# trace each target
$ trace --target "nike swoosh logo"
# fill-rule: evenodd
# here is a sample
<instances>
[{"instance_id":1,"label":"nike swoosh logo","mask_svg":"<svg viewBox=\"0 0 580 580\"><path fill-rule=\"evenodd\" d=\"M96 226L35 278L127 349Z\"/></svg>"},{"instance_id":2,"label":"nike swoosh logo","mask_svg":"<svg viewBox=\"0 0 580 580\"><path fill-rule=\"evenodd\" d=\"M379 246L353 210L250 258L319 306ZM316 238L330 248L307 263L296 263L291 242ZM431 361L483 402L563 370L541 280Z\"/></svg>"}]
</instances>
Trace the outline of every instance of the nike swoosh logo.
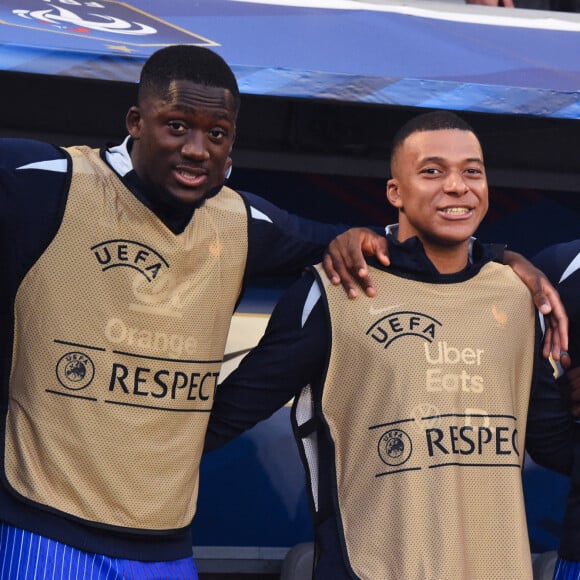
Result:
<instances>
[{"instance_id":1,"label":"nike swoosh logo","mask_svg":"<svg viewBox=\"0 0 580 580\"><path fill-rule=\"evenodd\" d=\"M401 306L402 305L398 304L397 305L393 305L386 307L382 308L378 308L370 307L368 312L372 315L376 315L401 307Z\"/></svg>"}]
</instances>

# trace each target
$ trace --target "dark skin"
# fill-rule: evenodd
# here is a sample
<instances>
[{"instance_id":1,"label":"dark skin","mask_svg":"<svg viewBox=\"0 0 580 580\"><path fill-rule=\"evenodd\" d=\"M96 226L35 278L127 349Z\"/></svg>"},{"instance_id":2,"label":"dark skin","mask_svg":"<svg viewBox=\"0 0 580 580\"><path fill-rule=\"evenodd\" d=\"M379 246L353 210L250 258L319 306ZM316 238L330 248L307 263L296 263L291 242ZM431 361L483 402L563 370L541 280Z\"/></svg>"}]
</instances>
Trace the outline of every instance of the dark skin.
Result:
<instances>
[{"instance_id":1,"label":"dark skin","mask_svg":"<svg viewBox=\"0 0 580 580\"><path fill-rule=\"evenodd\" d=\"M235 140L237 114L231 93L224 89L196 84L189 81L173 81L163 95L148 93L141 95L139 106L131 107L126 118L127 128L134 141L131 153L132 162L136 172L156 201L177 211L185 206L195 207L213 190L223 184L225 168Z\"/></svg>"},{"instance_id":2,"label":"dark skin","mask_svg":"<svg viewBox=\"0 0 580 580\"><path fill-rule=\"evenodd\" d=\"M133 140L131 156L136 173L147 187L148 195L169 213L180 213L191 211L209 194L224 183L224 175L236 137L237 110L233 96L227 89L202 85L183 80L172 81L164 94L141 93L139 105L130 108L126 117L126 126ZM329 246L323 265L329 278L336 284L341 283L350 297L355 299L361 287L368 296L374 296L376 291L370 278L364 256L374 255L384 265L389 266L387 242L385 238L365 228L353 228L335 239ZM567 319L557 292L543 274L518 254L507 252L506 263L511 265L533 294L535 304L545 314L550 314L544 354L552 350L555 359L559 360L560 350L567 350Z\"/></svg>"},{"instance_id":3,"label":"dark skin","mask_svg":"<svg viewBox=\"0 0 580 580\"><path fill-rule=\"evenodd\" d=\"M397 236L401 242L414 237L419 239L427 256L439 273L449 274L461 271L468 264L470 239L489 209L488 189L481 147L477 138L471 131L449 130L421 131L410 134L394 152L391 164L393 177L387 181L386 195L389 203L398 209L399 224Z\"/></svg>"}]
</instances>

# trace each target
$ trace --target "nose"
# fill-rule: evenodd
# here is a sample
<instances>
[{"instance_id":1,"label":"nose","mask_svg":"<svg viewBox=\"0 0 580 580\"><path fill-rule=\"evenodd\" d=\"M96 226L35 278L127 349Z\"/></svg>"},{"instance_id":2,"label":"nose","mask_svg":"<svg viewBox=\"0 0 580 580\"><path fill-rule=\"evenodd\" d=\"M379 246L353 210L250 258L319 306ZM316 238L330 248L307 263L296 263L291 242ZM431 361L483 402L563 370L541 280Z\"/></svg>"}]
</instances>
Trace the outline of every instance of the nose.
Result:
<instances>
[{"instance_id":1,"label":"nose","mask_svg":"<svg viewBox=\"0 0 580 580\"><path fill-rule=\"evenodd\" d=\"M460 173L452 172L447 177L444 183L443 188L445 192L450 195L454 195L461 196L467 194L469 190L468 186Z\"/></svg>"},{"instance_id":2,"label":"nose","mask_svg":"<svg viewBox=\"0 0 580 580\"><path fill-rule=\"evenodd\" d=\"M209 152L207 148L204 134L200 131L190 131L187 135L183 143L181 150L183 157L190 159L201 160L209 159Z\"/></svg>"}]
</instances>

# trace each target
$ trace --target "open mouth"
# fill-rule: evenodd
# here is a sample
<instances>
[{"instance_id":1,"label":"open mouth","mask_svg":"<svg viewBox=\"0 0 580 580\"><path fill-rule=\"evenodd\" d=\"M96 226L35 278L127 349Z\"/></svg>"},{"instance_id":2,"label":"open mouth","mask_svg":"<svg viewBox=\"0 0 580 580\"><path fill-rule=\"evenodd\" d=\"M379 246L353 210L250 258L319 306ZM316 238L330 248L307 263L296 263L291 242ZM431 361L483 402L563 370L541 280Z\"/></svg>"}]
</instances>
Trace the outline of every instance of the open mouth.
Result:
<instances>
[{"instance_id":1,"label":"open mouth","mask_svg":"<svg viewBox=\"0 0 580 580\"><path fill-rule=\"evenodd\" d=\"M198 169L191 169L180 167L175 170L176 179L183 185L186 187L196 187L200 185L205 182L207 178L207 174L204 170Z\"/></svg>"},{"instance_id":2,"label":"open mouth","mask_svg":"<svg viewBox=\"0 0 580 580\"><path fill-rule=\"evenodd\" d=\"M455 216L463 216L469 214L473 211L472 208L462 207L447 207L449 208L444 208L440 210L440 211L446 215Z\"/></svg>"}]
</instances>

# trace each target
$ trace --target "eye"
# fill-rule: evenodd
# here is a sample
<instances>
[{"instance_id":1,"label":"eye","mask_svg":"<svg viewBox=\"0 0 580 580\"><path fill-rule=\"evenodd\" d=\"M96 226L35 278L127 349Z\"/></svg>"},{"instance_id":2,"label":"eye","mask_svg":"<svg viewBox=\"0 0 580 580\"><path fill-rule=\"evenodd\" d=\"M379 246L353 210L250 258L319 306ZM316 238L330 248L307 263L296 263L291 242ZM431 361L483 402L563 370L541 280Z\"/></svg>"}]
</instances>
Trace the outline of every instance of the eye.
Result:
<instances>
[{"instance_id":1,"label":"eye","mask_svg":"<svg viewBox=\"0 0 580 580\"><path fill-rule=\"evenodd\" d=\"M222 139L227 136L227 133L224 129L220 128L214 128L209 131L209 135L212 140L214 141L218 141Z\"/></svg>"},{"instance_id":2,"label":"eye","mask_svg":"<svg viewBox=\"0 0 580 580\"><path fill-rule=\"evenodd\" d=\"M428 167L421 169L420 173L428 175L437 175L441 174L441 170L435 167Z\"/></svg>"},{"instance_id":3,"label":"eye","mask_svg":"<svg viewBox=\"0 0 580 580\"><path fill-rule=\"evenodd\" d=\"M186 127L183 122L179 121L169 121L167 124L171 131L175 133L182 133L186 131Z\"/></svg>"}]
</instances>

